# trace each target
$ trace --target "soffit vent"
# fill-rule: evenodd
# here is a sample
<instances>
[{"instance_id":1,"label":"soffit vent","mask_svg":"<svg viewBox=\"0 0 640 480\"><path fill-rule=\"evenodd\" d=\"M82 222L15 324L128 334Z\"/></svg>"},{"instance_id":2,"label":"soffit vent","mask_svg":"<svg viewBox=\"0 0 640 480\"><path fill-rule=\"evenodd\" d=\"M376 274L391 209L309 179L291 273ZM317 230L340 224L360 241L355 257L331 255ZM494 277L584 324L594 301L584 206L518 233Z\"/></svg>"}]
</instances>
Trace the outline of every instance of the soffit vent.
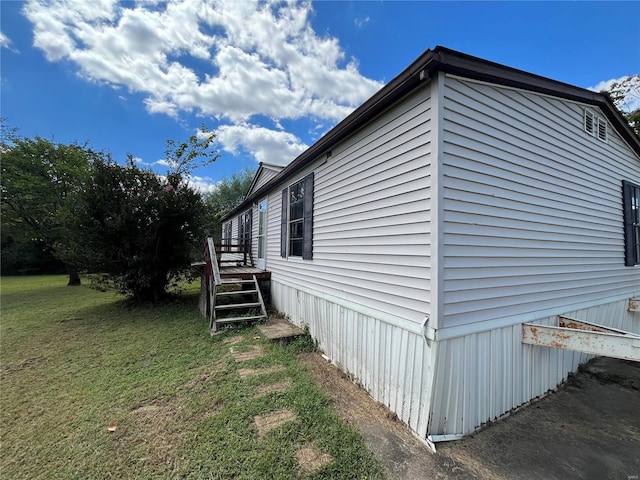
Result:
<instances>
[{"instance_id":1,"label":"soffit vent","mask_svg":"<svg viewBox=\"0 0 640 480\"><path fill-rule=\"evenodd\" d=\"M589 134L599 139L600 141L607 142L608 138L608 126L607 121L603 118L597 115L592 111L588 109L584 109L584 130Z\"/></svg>"}]
</instances>

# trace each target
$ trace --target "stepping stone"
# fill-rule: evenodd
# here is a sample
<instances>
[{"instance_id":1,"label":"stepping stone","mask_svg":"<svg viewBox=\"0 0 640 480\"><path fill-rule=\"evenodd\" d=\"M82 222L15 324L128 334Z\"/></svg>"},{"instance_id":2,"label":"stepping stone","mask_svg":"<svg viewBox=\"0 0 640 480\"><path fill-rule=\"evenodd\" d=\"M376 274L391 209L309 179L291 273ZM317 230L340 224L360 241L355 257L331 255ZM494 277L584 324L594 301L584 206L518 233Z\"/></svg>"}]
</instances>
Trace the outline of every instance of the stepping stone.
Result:
<instances>
[{"instance_id":1,"label":"stepping stone","mask_svg":"<svg viewBox=\"0 0 640 480\"><path fill-rule=\"evenodd\" d=\"M256 396L264 395L268 393L283 392L287 390L287 389L291 387L291 379L286 379L279 382L261 385L258 389Z\"/></svg>"},{"instance_id":2,"label":"stepping stone","mask_svg":"<svg viewBox=\"0 0 640 480\"><path fill-rule=\"evenodd\" d=\"M331 462L333 459L330 455L320 452L313 445L299 449L296 453L296 457L300 466L301 471L305 475L311 474L325 465Z\"/></svg>"},{"instance_id":3,"label":"stepping stone","mask_svg":"<svg viewBox=\"0 0 640 480\"><path fill-rule=\"evenodd\" d=\"M287 409L283 409L254 417L254 423L258 432L258 440L261 440L270 431L288 422L295 420L297 417L293 411Z\"/></svg>"},{"instance_id":4,"label":"stepping stone","mask_svg":"<svg viewBox=\"0 0 640 480\"><path fill-rule=\"evenodd\" d=\"M242 342L245 339L241 336L237 335L225 339L224 341L223 339L223 344L231 344L231 345Z\"/></svg>"},{"instance_id":5,"label":"stepping stone","mask_svg":"<svg viewBox=\"0 0 640 480\"><path fill-rule=\"evenodd\" d=\"M241 362L257 358L263 354L263 350L261 346L253 346L251 350L243 352L236 352L233 347L230 348L230 352L236 361L237 362Z\"/></svg>"},{"instance_id":6,"label":"stepping stone","mask_svg":"<svg viewBox=\"0 0 640 480\"><path fill-rule=\"evenodd\" d=\"M280 318L269 318L266 324L257 326L264 336L271 340L276 340L289 339L304 335L304 331L300 328L285 320Z\"/></svg>"},{"instance_id":7,"label":"stepping stone","mask_svg":"<svg viewBox=\"0 0 640 480\"><path fill-rule=\"evenodd\" d=\"M252 376L265 375L285 371L285 367L282 365L272 365L274 366L263 368L244 368L239 370L239 374L242 379Z\"/></svg>"}]
</instances>

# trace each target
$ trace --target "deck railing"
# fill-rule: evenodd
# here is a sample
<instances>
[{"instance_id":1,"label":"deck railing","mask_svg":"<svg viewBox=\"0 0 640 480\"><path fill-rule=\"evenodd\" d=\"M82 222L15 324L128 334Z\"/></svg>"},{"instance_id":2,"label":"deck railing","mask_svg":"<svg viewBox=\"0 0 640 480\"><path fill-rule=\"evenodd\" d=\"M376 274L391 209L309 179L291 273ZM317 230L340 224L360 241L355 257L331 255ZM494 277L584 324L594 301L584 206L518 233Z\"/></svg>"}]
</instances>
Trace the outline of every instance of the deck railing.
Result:
<instances>
[{"instance_id":1,"label":"deck railing","mask_svg":"<svg viewBox=\"0 0 640 480\"><path fill-rule=\"evenodd\" d=\"M219 266L221 267L233 265L238 266L253 266L253 262L250 242L235 239L231 239L231 241L228 240L224 243L215 244L215 248L218 255Z\"/></svg>"}]
</instances>

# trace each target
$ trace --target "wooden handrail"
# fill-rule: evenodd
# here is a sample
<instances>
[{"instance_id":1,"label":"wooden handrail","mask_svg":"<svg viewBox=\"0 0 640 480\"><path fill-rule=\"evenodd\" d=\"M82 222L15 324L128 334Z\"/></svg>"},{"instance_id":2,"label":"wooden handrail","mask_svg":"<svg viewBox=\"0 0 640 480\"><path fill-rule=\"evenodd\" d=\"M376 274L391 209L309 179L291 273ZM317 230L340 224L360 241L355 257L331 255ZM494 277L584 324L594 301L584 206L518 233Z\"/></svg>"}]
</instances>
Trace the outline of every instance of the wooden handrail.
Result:
<instances>
[{"instance_id":1,"label":"wooden handrail","mask_svg":"<svg viewBox=\"0 0 640 480\"><path fill-rule=\"evenodd\" d=\"M213 241L213 237L207 237L207 245L209 253L209 259L211 262L213 275L214 277L215 285L221 285L221 280L218 262L216 251Z\"/></svg>"}]
</instances>

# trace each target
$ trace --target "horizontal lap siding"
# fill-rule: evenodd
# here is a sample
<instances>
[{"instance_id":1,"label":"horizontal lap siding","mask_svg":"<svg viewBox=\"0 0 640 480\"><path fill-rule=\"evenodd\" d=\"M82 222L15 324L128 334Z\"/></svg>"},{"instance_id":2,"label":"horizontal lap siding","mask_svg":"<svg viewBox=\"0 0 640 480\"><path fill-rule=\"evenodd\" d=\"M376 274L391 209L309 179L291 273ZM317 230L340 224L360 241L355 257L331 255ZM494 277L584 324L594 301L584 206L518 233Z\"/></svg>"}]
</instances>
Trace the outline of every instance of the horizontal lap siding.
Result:
<instances>
[{"instance_id":1,"label":"horizontal lap siding","mask_svg":"<svg viewBox=\"0 0 640 480\"><path fill-rule=\"evenodd\" d=\"M324 156L289 183L293 182L314 170L313 261L280 257L281 191L285 184L269 194L267 263L273 277L393 315L418 322L429 312L430 272L430 106L429 89L425 88L397 105L334 148L326 161Z\"/></svg>"},{"instance_id":2,"label":"horizontal lap siding","mask_svg":"<svg viewBox=\"0 0 640 480\"><path fill-rule=\"evenodd\" d=\"M271 170L267 168L263 168L258 179L253 187L252 192L256 191L277 175L280 171Z\"/></svg>"},{"instance_id":3,"label":"horizontal lap siding","mask_svg":"<svg viewBox=\"0 0 640 480\"><path fill-rule=\"evenodd\" d=\"M622 179L640 182L640 161L610 128L609 143L604 143L586 134L582 129L583 106L544 96L447 78L445 91L443 139L444 202L442 227L444 234L444 327L453 326L524 314L602 299L640 290L640 269L624 267L621 192Z\"/></svg>"}]
</instances>

